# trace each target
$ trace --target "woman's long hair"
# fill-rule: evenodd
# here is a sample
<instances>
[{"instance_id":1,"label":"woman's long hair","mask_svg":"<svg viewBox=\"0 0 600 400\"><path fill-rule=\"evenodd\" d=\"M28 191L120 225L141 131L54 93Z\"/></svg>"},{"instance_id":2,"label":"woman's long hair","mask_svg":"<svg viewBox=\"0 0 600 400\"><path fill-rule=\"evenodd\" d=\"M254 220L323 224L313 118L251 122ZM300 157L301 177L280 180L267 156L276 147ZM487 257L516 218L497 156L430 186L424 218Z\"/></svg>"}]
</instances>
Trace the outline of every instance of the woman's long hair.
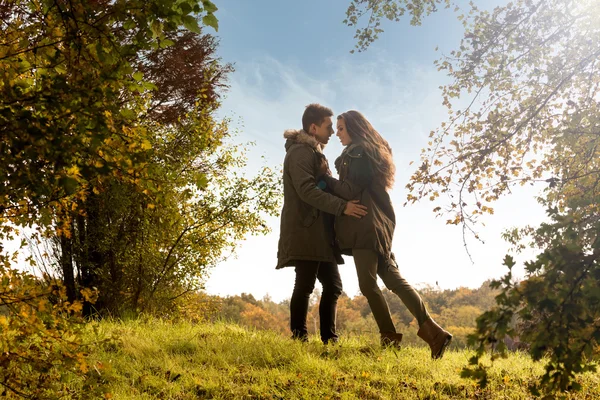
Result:
<instances>
[{"instance_id":1,"label":"woman's long hair","mask_svg":"<svg viewBox=\"0 0 600 400\"><path fill-rule=\"evenodd\" d=\"M350 110L338 116L337 119L342 119L345 123L347 132L352 140L352 144L359 144L365 149L366 154L371 158L376 180L383 184L386 189L390 189L393 186L395 174L395 166L393 161L391 148L386 140L376 131L368 120L359 112L354 110Z\"/></svg>"}]
</instances>

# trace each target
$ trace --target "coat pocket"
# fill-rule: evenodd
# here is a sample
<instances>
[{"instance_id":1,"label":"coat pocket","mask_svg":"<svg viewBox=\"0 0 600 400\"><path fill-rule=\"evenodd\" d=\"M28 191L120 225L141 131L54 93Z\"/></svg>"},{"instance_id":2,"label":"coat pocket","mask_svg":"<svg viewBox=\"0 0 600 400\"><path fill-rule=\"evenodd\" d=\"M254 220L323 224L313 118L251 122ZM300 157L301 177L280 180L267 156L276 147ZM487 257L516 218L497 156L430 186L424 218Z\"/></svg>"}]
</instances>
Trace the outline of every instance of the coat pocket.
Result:
<instances>
[{"instance_id":1,"label":"coat pocket","mask_svg":"<svg viewBox=\"0 0 600 400\"><path fill-rule=\"evenodd\" d=\"M318 218L319 216L320 211L317 209L313 207L309 206L305 206L304 211L303 209L302 225L307 228L313 225Z\"/></svg>"}]
</instances>

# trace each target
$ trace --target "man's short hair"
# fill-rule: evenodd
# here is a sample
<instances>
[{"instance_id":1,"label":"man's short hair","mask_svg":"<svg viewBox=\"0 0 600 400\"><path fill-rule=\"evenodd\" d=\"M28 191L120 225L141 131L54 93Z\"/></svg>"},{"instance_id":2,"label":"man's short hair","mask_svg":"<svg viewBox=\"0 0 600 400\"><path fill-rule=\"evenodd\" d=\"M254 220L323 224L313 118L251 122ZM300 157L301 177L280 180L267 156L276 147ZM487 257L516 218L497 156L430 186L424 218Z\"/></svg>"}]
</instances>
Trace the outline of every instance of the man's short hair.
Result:
<instances>
[{"instance_id":1,"label":"man's short hair","mask_svg":"<svg viewBox=\"0 0 600 400\"><path fill-rule=\"evenodd\" d=\"M329 108L316 103L311 104L307 105L302 117L302 124L304 132L308 132L310 127L313 123L320 126L325 118L333 116L333 111Z\"/></svg>"}]
</instances>

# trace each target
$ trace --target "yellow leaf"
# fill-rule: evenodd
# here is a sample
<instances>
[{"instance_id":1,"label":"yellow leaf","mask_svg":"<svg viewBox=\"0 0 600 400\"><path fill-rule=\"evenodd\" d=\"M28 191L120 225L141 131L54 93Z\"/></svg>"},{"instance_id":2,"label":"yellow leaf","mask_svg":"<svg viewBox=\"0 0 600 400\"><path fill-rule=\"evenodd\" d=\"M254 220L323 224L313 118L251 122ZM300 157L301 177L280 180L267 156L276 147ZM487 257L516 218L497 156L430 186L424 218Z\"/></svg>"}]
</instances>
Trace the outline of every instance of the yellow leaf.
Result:
<instances>
[{"instance_id":1,"label":"yellow leaf","mask_svg":"<svg viewBox=\"0 0 600 400\"><path fill-rule=\"evenodd\" d=\"M88 288L84 288L80 290L80 294L81 293L83 298L87 301L91 301L93 298L95 293L92 289Z\"/></svg>"},{"instance_id":2,"label":"yellow leaf","mask_svg":"<svg viewBox=\"0 0 600 400\"><path fill-rule=\"evenodd\" d=\"M70 309L77 313L80 312L81 312L83 304L79 301L75 301L71 306Z\"/></svg>"},{"instance_id":3,"label":"yellow leaf","mask_svg":"<svg viewBox=\"0 0 600 400\"><path fill-rule=\"evenodd\" d=\"M89 369L87 364L84 360L80 360L79 368L84 374L88 372Z\"/></svg>"},{"instance_id":4,"label":"yellow leaf","mask_svg":"<svg viewBox=\"0 0 600 400\"><path fill-rule=\"evenodd\" d=\"M42 312L46 310L46 305L48 304L48 300L46 298L42 298L38 303L38 310Z\"/></svg>"},{"instance_id":5,"label":"yellow leaf","mask_svg":"<svg viewBox=\"0 0 600 400\"><path fill-rule=\"evenodd\" d=\"M80 170L78 166L76 165L72 165L74 166L69 167L66 172L71 176L79 176L80 174Z\"/></svg>"},{"instance_id":6,"label":"yellow leaf","mask_svg":"<svg viewBox=\"0 0 600 400\"><path fill-rule=\"evenodd\" d=\"M141 149L148 150L152 148L152 144L146 138L145 141L144 139L141 146L143 148Z\"/></svg>"}]
</instances>

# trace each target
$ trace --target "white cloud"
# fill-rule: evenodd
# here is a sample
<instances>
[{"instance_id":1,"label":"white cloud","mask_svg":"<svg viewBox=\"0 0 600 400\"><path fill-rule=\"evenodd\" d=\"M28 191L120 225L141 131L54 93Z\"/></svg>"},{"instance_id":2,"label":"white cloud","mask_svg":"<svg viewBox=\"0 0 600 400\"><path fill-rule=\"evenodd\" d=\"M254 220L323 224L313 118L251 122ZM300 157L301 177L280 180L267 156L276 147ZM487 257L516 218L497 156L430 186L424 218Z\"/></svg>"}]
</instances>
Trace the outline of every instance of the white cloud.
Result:
<instances>
[{"instance_id":1,"label":"white cloud","mask_svg":"<svg viewBox=\"0 0 600 400\"><path fill-rule=\"evenodd\" d=\"M284 157L282 131L288 128L299 128L302 112L306 104L318 102L331 107L336 115L349 109L356 109L364 113L374 126L391 143L397 167L396 186L392 193L397 219L394 248L403 275L413 284L439 284L442 288L477 287L486 279L503 275L507 269L500 264L509 246L499 236L505 228L538 223L545 215L534 199L535 190L523 189L495 204L496 215L485 220L486 226L478 228L485 245L470 239L469 248L474 260L473 265L464 249L461 228L446 225L444 220L435 218L431 210L436 206L428 201L402 208L406 194L404 188L413 169L407 165L412 160L418 160L421 148L426 144L428 135L448 114L442 106L439 87L447 79L433 67L407 63L398 64L387 61L380 56L378 60L366 63L325 60L330 75L322 80L310 76L299 66L285 64L270 57L263 57L247 64L239 63L232 78L230 91L221 111L226 115L236 115L243 119L240 140L255 140L258 146L250 154L249 167L261 165L260 155L264 155L270 165L280 165ZM276 302L291 296L294 277L293 269L275 270L279 224L279 219L271 219L272 233L264 237L253 237L240 244L236 258L226 261L213 270L206 289L212 294L231 295L246 292L260 298L268 293ZM359 293L356 276L351 258L347 257L345 266L340 267L345 290L351 296ZM331 163L343 148L333 136L325 151ZM525 253L520 259L531 257L531 253Z\"/></svg>"}]
</instances>

